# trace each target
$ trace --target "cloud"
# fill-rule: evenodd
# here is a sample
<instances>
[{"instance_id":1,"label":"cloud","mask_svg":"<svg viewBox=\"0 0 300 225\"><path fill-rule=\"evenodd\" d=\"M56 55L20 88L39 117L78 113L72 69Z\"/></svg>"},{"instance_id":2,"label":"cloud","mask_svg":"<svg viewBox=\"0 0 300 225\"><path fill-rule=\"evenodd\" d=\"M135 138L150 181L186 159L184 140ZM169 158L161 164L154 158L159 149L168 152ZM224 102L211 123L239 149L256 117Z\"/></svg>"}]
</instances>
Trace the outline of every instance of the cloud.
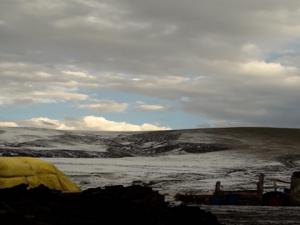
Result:
<instances>
[{"instance_id":1,"label":"cloud","mask_svg":"<svg viewBox=\"0 0 300 225\"><path fill-rule=\"evenodd\" d=\"M97 100L97 101L87 104L82 104L77 107L84 109L87 109L99 112L123 112L128 108L128 104L126 103L121 103L113 101L107 100Z\"/></svg>"},{"instance_id":2,"label":"cloud","mask_svg":"<svg viewBox=\"0 0 300 225\"><path fill-rule=\"evenodd\" d=\"M42 99L44 99L40 101L51 102L51 99L60 100L85 100L88 98L87 95L83 94L75 93L62 92L56 91L57 92L48 91L50 92L44 91L34 91L33 93L32 91L32 96L37 97Z\"/></svg>"},{"instance_id":3,"label":"cloud","mask_svg":"<svg viewBox=\"0 0 300 225\"><path fill-rule=\"evenodd\" d=\"M243 74L258 75L265 76L280 75L284 74L282 75L288 76L290 73L297 72L297 68L293 67L284 66L279 63L267 63L263 61L251 61L240 65L242 66L241 67L241 73Z\"/></svg>"},{"instance_id":4,"label":"cloud","mask_svg":"<svg viewBox=\"0 0 300 225\"><path fill-rule=\"evenodd\" d=\"M38 104L42 103L75 101L84 108L101 110L106 107L93 102L89 104L76 101L90 102L90 96L97 96L98 91L135 94L173 101L178 109L206 118L211 124L257 125L280 126L300 126L300 73L299 69L300 57L299 43L300 27L299 0L254 0L250 1L230 0L200 1L186 0L143 1L137 0L108 1L96 0L49 1L45 0L24 1L12 0L1 2L0 13L3 23L0 27L0 105Z\"/></svg>"},{"instance_id":5,"label":"cloud","mask_svg":"<svg viewBox=\"0 0 300 225\"><path fill-rule=\"evenodd\" d=\"M149 112L153 111L151 112L160 111L165 111L169 109L169 107L167 106L152 104L146 104L142 102L138 102L138 105L136 107L137 110L144 112Z\"/></svg>"},{"instance_id":6,"label":"cloud","mask_svg":"<svg viewBox=\"0 0 300 225\"><path fill-rule=\"evenodd\" d=\"M0 121L0 127L18 127L18 124L14 122L6 122Z\"/></svg>"},{"instance_id":7,"label":"cloud","mask_svg":"<svg viewBox=\"0 0 300 225\"><path fill-rule=\"evenodd\" d=\"M300 108L298 107L300 95L299 91L300 85L300 73L298 68L284 65L277 63L268 63L264 61L242 61L238 62L222 61L200 61L197 63L209 72L213 67L216 74L189 78L177 76L173 79L174 76L165 77L151 76L141 76L139 80L131 80L126 77L119 77L118 82L114 84L116 89L144 94L177 101L185 111L198 115L204 116L209 120L212 125L225 124L239 126L243 125L270 126L280 126L291 127L300 126L298 122ZM189 101L182 101L183 97Z\"/></svg>"},{"instance_id":8,"label":"cloud","mask_svg":"<svg viewBox=\"0 0 300 225\"><path fill-rule=\"evenodd\" d=\"M241 51L247 55L249 57L258 58L262 56L262 52L260 48L254 44L248 43L241 46Z\"/></svg>"},{"instance_id":9,"label":"cloud","mask_svg":"<svg viewBox=\"0 0 300 225\"><path fill-rule=\"evenodd\" d=\"M90 82L91 76L79 71L77 72L62 72L58 69L46 67L41 65L17 62L0 62L0 105L15 104L24 104L45 103L67 101L80 101L88 99L88 95L79 92L78 89L82 87L93 87L96 85Z\"/></svg>"},{"instance_id":10,"label":"cloud","mask_svg":"<svg viewBox=\"0 0 300 225\"><path fill-rule=\"evenodd\" d=\"M43 128L55 129L60 130L73 130L77 129L75 127L66 125L65 122L57 120L50 119L46 117L36 117L38 118L33 118L26 121L21 122L22 125L25 126Z\"/></svg>"},{"instance_id":11,"label":"cloud","mask_svg":"<svg viewBox=\"0 0 300 225\"><path fill-rule=\"evenodd\" d=\"M56 120L45 117L40 117L34 118L27 120L15 122L6 122L4 121L0 122L0 126L21 127L32 127L52 129L63 130L80 130L103 131L144 131L163 130L167 130L171 128L162 126L146 123L140 125L124 122L119 122L108 120L103 117L90 116L86 116L81 118L69 120Z\"/></svg>"},{"instance_id":12,"label":"cloud","mask_svg":"<svg viewBox=\"0 0 300 225\"><path fill-rule=\"evenodd\" d=\"M79 71L62 71L62 73L69 76L78 78L91 79L95 79L95 77L91 75L90 75L87 73Z\"/></svg>"},{"instance_id":13,"label":"cloud","mask_svg":"<svg viewBox=\"0 0 300 225\"><path fill-rule=\"evenodd\" d=\"M166 127L161 127L153 124L145 123L141 125L132 124L125 122L118 122L106 120L105 118L101 117L89 116L87 116L83 118L83 123L86 128L93 130L97 130L116 131L143 131L160 130L164 130L171 129Z\"/></svg>"}]
</instances>

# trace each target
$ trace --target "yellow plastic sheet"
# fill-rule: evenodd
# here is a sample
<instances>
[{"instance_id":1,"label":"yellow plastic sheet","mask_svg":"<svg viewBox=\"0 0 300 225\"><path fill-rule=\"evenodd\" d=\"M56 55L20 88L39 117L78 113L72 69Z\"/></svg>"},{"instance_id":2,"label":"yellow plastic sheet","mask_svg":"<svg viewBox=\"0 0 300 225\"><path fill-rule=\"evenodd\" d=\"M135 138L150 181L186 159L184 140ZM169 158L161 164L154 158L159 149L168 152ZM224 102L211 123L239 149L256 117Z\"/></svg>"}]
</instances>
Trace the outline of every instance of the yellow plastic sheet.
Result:
<instances>
[{"instance_id":1,"label":"yellow plastic sheet","mask_svg":"<svg viewBox=\"0 0 300 225\"><path fill-rule=\"evenodd\" d=\"M79 187L75 184L52 164L41 160L36 158L26 157L0 157L0 188L8 188L16 186L22 184L27 184L29 188L33 188L42 185L46 186L51 189L64 191L65 192L76 192L80 191Z\"/></svg>"}]
</instances>

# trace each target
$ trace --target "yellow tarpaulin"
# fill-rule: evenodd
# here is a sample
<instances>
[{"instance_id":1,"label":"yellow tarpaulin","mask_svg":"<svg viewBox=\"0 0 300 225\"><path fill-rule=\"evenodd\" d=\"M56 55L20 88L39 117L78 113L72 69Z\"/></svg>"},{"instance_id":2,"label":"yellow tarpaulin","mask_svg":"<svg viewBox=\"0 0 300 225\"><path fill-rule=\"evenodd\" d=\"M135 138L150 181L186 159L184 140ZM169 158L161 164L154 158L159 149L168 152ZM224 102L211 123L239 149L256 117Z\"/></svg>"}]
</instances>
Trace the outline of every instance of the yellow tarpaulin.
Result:
<instances>
[{"instance_id":1,"label":"yellow tarpaulin","mask_svg":"<svg viewBox=\"0 0 300 225\"><path fill-rule=\"evenodd\" d=\"M52 164L41 160L36 158L26 157L0 157L0 188L8 188L16 186L22 184L27 184L29 188L33 188L42 185L46 186L51 189L64 191L65 192L76 192L80 191L79 187L75 184Z\"/></svg>"}]
</instances>

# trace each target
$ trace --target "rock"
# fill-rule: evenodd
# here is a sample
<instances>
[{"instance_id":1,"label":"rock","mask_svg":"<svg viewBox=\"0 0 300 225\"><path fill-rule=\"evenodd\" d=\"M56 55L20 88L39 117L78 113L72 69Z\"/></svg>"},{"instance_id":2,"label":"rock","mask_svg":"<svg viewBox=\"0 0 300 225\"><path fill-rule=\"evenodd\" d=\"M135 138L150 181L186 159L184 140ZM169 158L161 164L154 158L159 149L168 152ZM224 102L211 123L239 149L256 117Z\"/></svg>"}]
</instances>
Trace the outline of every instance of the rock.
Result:
<instances>
[{"instance_id":1,"label":"rock","mask_svg":"<svg viewBox=\"0 0 300 225\"><path fill-rule=\"evenodd\" d=\"M138 225L187 225L191 224L204 225L218 225L219 223L214 215L208 212L203 211L199 207L177 206L172 206L167 203L162 195L148 187L144 187L135 185L127 187L119 186L114 186L102 188L96 188L77 193L64 193L51 190L43 186L28 190L22 185L13 188L0 190L0 218L1 224L8 225L85 225L107 224Z\"/></svg>"}]
</instances>

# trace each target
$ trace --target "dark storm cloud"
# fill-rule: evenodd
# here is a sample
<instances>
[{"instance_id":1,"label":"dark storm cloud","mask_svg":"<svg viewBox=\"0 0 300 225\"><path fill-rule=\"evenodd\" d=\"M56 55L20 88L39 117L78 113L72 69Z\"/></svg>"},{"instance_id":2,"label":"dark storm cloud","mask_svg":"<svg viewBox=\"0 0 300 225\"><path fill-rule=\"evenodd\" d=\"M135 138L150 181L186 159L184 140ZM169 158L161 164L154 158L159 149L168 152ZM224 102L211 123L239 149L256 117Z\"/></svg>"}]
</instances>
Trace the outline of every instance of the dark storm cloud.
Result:
<instances>
[{"instance_id":1,"label":"dark storm cloud","mask_svg":"<svg viewBox=\"0 0 300 225\"><path fill-rule=\"evenodd\" d=\"M207 117L215 124L300 126L300 101L300 84L297 52L291 56L286 50L291 49L291 43L299 38L300 4L298 0L254 0L250 1L230 0L199 1L194 0L178 1L170 0L158 1L122 0L98 1L90 0L54 1L38 0L33 1L11 0L2 0L0 4L0 59L2 63L0 67L0 91L2 104L12 104L25 99L20 98L26 95L35 102L64 101L75 100L80 101L87 100L89 96L82 94L81 89L84 85L96 92L98 88L107 88L171 99L179 103L181 109ZM270 60L274 54L280 53L280 57ZM27 65L25 71L19 68L21 64ZM69 80L69 86L64 83Z\"/></svg>"}]
</instances>

